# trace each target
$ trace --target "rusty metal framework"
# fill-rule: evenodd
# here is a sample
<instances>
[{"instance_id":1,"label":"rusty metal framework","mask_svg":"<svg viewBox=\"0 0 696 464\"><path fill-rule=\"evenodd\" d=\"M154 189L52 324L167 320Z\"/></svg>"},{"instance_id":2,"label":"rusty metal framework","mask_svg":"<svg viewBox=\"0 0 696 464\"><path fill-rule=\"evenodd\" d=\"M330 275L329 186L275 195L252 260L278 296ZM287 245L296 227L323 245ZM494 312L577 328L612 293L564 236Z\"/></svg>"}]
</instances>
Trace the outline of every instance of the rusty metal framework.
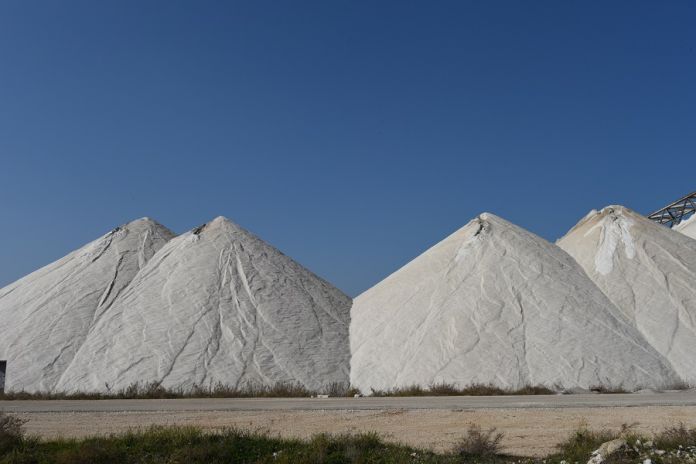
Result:
<instances>
[{"instance_id":1,"label":"rusty metal framework","mask_svg":"<svg viewBox=\"0 0 696 464\"><path fill-rule=\"evenodd\" d=\"M666 225L670 228L678 224L684 219L689 217L696 212L696 191L648 215L648 218L660 224Z\"/></svg>"}]
</instances>

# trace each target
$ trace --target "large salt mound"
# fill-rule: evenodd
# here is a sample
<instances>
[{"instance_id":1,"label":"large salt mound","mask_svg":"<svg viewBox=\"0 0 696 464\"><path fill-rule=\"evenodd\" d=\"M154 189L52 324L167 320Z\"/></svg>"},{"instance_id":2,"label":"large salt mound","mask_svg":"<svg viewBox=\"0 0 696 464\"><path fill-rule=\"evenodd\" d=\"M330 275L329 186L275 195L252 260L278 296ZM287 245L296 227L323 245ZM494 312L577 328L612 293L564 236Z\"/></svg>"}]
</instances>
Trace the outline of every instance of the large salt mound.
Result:
<instances>
[{"instance_id":1,"label":"large salt mound","mask_svg":"<svg viewBox=\"0 0 696 464\"><path fill-rule=\"evenodd\" d=\"M183 388L214 385L219 382L231 386L242 386L247 383L298 382L314 390L332 382L349 383L349 355L348 333L351 301L349 297L258 238L224 218L217 218L212 222L172 240L157 253L95 327L59 383L58 389L99 391L119 389L135 382L160 382L164 387Z\"/></svg>"},{"instance_id":2,"label":"large salt mound","mask_svg":"<svg viewBox=\"0 0 696 464\"><path fill-rule=\"evenodd\" d=\"M691 238L696 239L696 214L693 214L688 218L684 220L680 223L674 226L672 229L681 233Z\"/></svg>"},{"instance_id":3,"label":"large salt mound","mask_svg":"<svg viewBox=\"0 0 696 464\"><path fill-rule=\"evenodd\" d=\"M424 386L445 381L463 386L475 383L490 383L503 387L520 387L530 384L585 388L601 384L622 385L626 388L657 387L678 379L666 362L620 314L607 298L590 280L575 261L558 247L494 215L483 214L381 282L356 298L351 313L351 382L364 391L419 384Z\"/></svg>"},{"instance_id":4,"label":"large salt mound","mask_svg":"<svg viewBox=\"0 0 696 464\"><path fill-rule=\"evenodd\" d=\"M7 360L6 390L52 390L84 340L88 332L114 301L140 269L173 235L169 230L146 217L118 228L80 249L0 290L0 359Z\"/></svg>"},{"instance_id":5,"label":"large salt mound","mask_svg":"<svg viewBox=\"0 0 696 464\"><path fill-rule=\"evenodd\" d=\"M654 347L668 359L676 371L688 382L696 382L696 241L655 223L623 206L610 206L599 211L591 212L558 241L558 245L574 257L596 283Z\"/></svg>"}]
</instances>

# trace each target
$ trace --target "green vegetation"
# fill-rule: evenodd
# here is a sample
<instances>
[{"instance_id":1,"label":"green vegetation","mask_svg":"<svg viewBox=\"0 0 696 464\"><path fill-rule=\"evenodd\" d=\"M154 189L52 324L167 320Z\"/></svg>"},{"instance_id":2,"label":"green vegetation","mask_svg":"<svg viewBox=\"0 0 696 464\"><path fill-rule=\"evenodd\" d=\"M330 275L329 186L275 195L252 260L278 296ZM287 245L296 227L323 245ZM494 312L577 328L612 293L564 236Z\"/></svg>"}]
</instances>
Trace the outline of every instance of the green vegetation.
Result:
<instances>
[{"instance_id":1,"label":"green vegetation","mask_svg":"<svg viewBox=\"0 0 696 464\"><path fill-rule=\"evenodd\" d=\"M0 456L20 446L23 442L24 438L22 428L24 422L16 417L4 414L0 411Z\"/></svg>"},{"instance_id":2,"label":"green vegetation","mask_svg":"<svg viewBox=\"0 0 696 464\"><path fill-rule=\"evenodd\" d=\"M457 453L439 454L396 444L386 443L374 433L351 435L318 435L306 441L276 438L265 433L231 429L216 433L204 433L200 429L188 427L158 427L124 434L78 440L59 439L47 441L14 436L12 444L0 452L0 464L50 463L67 464L166 463L170 464L221 463L274 463L297 464L306 463L319 464L362 463L389 464L404 463L443 464L463 462ZM481 462L493 464L500 461L499 456L487 455Z\"/></svg>"},{"instance_id":3,"label":"green vegetation","mask_svg":"<svg viewBox=\"0 0 696 464\"><path fill-rule=\"evenodd\" d=\"M501 442L504 436L503 432L497 432L495 428L484 431L477 425L471 425L466 435L457 444L454 450L456 454L464 458L468 458L472 460L481 459L491 459L503 455L502 451Z\"/></svg>"},{"instance_id":4,"label":"green vegetation","mask_svg":"<svg viewBox=\"0 0 696 464\"><path fill-rule=\"evenodd\" d=\"M656 436L654 440L655 447L660 449L671 450L679 449L680 444L683 448L685 445L696 447L696 429L689 429L683 424L678 424L680 425L669 428Z\"/></svg>"},{"instance_id":5,"label":"green vegetation","mask_svg":"<svg viewBox=\"0 0 696 464\"><path fill-rule=\"evenodd\" d=\"M590 457L593 451L597 449L601 444L620 437L628 435L629 427L623 425L622 431L618 433L605 430L596 431L592 431L583 426L577 430L565 441L558 445L559 452L556 457L560 460L565 460L569 462L578 462L585 463ZM631 435L634 440L638 438Z\"/></svg>"},{"instance_id":6,"label":"green vegetation","mask_svg":"<svg viewBox=\"0 0 696 464\"><path fill-rule=\"evenodd\" d=\"M625 445L619 450L604 459L604 464L630 464L641 463L648 459L654 464L671 464L692 463L696 462L696 429L680 424L668 428L652 437L642 436L632 431L633 425L624 425L621 431L615 432L605 430L597 431L592 431L582 427L578 430L566 441L558 445L558 453L546 460L548 464L560 461L586 463L591 456L593 451L598 449L602 443L617 439L625 440Z\"/></svg>"},{"instance_id":7,"label":"green vegetation","mask_svg":"<svg viewBox=\"0 0 696 464\"><path fill-rule=\"evenodd\" d=\"M472 425L450 453L439 453L386 442L374 433L350 435L317 435L308 440L283 439L260 431L229 429L218 432L204 432L200 429L191 427L156 427L115 435L82 439L67 439L41 440L25 436L22 431L23 421L0 412L0 464L64 464L159 463L178 464L214 463L263 464L267 463L352 464L393 464L402 463L445 464L475 463L484 464L558 464L563 462L584 464L602 443L618 438L625 440L626 445L603 461L607 464L641 463L648 458L655 464L684 464L696 462L696 429L690 429L682 425L670 428L652 437L642 437L632 432L628 425L618 432L579 430L558 446L558 453L543 459L524 458L505 455L501 446L503 435L494 429L485 431Z\"/></svg>"},{"instance_id":8,"label":"green vegetation","mask_svg":"<svg viewBox=\"0 0 696 464\"><path fill-rule=\"evenodd\" d=\"M616 394L629 393L631 392L623 388L623 386L619 385L617 386L597 385L590 387L590 391L597 393L610 394Z\"/></svg>"}]
</instances>

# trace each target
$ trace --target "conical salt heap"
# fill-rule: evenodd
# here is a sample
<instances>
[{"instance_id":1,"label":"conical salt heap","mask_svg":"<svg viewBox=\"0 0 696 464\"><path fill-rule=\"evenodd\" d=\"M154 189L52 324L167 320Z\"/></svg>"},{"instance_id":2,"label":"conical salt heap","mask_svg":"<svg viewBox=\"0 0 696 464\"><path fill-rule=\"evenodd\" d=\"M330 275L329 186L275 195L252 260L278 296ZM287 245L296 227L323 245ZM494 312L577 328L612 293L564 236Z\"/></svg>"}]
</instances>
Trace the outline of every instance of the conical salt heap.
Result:
<instances>
[{"instance_id":1,"label":"conical salt heap","mask_svg":"<svg viewBox=\"0 0 696 464\"><path fill-rule=\"evenodd\" d=\"M330 383L349 383L349 349L348 338L350 298L274 248L225 218L220 218L172 240L156 254L94 328L57 386L59 390L111 391L125 387L134 382L159 382L163 387L187 389L195 385L207 387L219 383L238 387L250 383L272 385L278 382L298 382L311 389L318 389Z\"/></svg>"},{"instance_id":2,"label":"conical salt heap","mask_svg":"<svg viewBox=\"0 0 696 464\"><path fill-rule=\"evenodd\" d=\"M100 238L60 259L0 290L0 359L8 360L5 390L53 390L64 370L70 363L90 330L129 284L137 273L162 246L174 236L172 232L146 217L117 228Z\"/></svg>"},{"instance_id":3,"label":"conical salt heap","mask_svg":"<svg viewBox=\"0 0 696 464\"><path fill-rule=\"evenodd\" d=\"M623 206L609 206L598 212L593 210L565 235L557 244L577 260L591 278L656 349L667 358L678 374L688 383L696 382L696 240L657 224Z\"/></svg>"},{"instance_id":4,"label":"conical salt heap","mask_svg":"<svg viewBox=\"0 0 696 464\"><path fill-rule=\"evenodd\" d=\"M445 382L463 386L480 383L512 388L541 384L551 387L586 388L596 385L621 385L625 388L659 387L679 379L666 361L628 322L571 257L554 245L492 214L483 214L356 298L351 313L351 383L364 391Z\"/></svg>"}]
</instances>

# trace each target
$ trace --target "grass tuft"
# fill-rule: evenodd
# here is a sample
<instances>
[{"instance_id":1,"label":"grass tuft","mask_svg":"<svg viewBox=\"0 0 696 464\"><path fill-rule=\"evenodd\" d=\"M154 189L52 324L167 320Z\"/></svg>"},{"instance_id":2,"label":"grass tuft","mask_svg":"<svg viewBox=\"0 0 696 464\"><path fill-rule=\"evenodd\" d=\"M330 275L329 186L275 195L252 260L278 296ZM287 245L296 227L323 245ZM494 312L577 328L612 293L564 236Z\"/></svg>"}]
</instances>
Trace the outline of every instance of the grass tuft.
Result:
<instances>
[{"instance_id":1,"label":"grass tuft","mask_svg":"<svg viewBox=\"0 0 696 464\"><path fill-rule=\"evenodd\" d=\"M23 429L24 421L14 416L5 414L4 412L0 411L0 456L22 445L24 436Z\"/></svg>"},{"instance_id":2,"label":"grass tuft","mask_svg":"<svg viewBox=\"0 0 696 464\"><path fill-rule=\"evenodd\" d=\"M589 390L593 392L605 394L616 394L629 393L629 390L624 389L622 385L615 386L611 385L596 385L590 387Z\"/></svg>"},{"instance_id":3,"label":"grass tuft","mask_svg":"<svg viewBox=\"0 0 696 464\"><path fill-rule=\"evenodd\" d=\"M652 436L642 436L634 432L634 427L638 424L624 424L619 431L614 432L606 430L596 431L591 431L584 427L580 427L569 439L558 445L559 453L551 457L552 462L563 460L567 462L587 462L591 455L596 450L605 442L619 438L623 438L628 446L607 458L606 462L610 464L630 464L643 462L649 458L652 462L665 464L692 463L696 461L696 429L690 429L682 424L669 428Z\"/></svg>"},{"instance_id":4,"label":"grass tuft","mask_svg":"<svg viewBox=\"0 0 696 464\"><path fill-rule=\"evenodd\" d=\"M595 431L589 430L583 426L577 430L565 441L557 445L558 449L558 455L563 457L563 459L572 462L586 462L589 458L592 452L598 448L603 443L617 438L619 434L607 430Z\"/></svg>"},{"instance_id":5,"label":"grass tuft","mask_svg":"<svg viewBox=\"0 0 696 464\"><path fill-rule=\"evenodd\" d=\"M670 390L683 391L692 389L696 388L694 385L688 383L683 381L679 381L674 383L668 384L663 387L662 390Z\"/></svg>"},{"instance_id":6,"label":"grass tuft","mask_svg":"<svg viewBox=\"0 0 696 464\"><path fill-rule=\"evenodd\" d=\"M670 427L663 431L655 435L654 440L655 446L660 449L672 450L673 449L679 449L679 447L696 446L696 429L693 428L689 429L682 423L678 425Z\"/></svg>"},{"instance_id":7,"label":"grass tuft","mask_svg":"<svg viewBox=\"0 0 696 464\"><path fill-rule=\"evenodd\" d=\"M484 431L477 425L473 424L469 428L466 435L458 442L455 448L455 452L460 456L466 458L488 458L501 455L502 451L501 442L504 436L503 432L497 432L495 428Z\"/></svg>"}]
</instances>

